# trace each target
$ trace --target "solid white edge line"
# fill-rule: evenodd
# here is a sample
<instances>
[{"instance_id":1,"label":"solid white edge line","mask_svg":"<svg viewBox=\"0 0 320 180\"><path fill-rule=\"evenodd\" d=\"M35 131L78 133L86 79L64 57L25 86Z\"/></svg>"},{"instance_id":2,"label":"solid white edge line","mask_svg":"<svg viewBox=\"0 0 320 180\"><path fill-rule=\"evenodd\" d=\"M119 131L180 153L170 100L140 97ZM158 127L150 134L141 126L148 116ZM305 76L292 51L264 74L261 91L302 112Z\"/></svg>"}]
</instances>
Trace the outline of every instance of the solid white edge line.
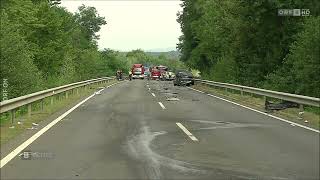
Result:
<instances>
[{"instance_id":1,"label":"solid white edge line","mask_svg":"<svg viewBox=\"0 0 320 180\"><path fill-rule=\"evenodd\" d=\"M204 92L190 87L186 87L188 88L201 93L206 93Z\"/></svg>"},{"instance_id":2,"label":"solid white edge line","mask_svg":"<svg viewBox=\"0 0 320 180\"><path fill-rule=\"evenodd\" d=\"M156 97L154 93L152 93L151 92L152 96Z\"/></svg>"},{"instance_id":3,"label":"solid white edge line","mask_svg":"<svg viewBox=\"0 0 320 180\"><path fill-rule=\"evenodd\" d=\"M209 96L225 101L241 107L248 109L261 114L268 116L273 118L287 123L292 124L305 129L315 132L320 133L320 131L303 125L287 120L276 116L272 115L269 114L252 108L239 104L223 98L210 94L206 94ZM200 91L190 87L188 88L199 92Z\"/></svg>"},{"instance_id":4,"label":"solid white edge line","mask_svg":"<svg viewBox=\"0 0 320 180\"><path fill-rule=\"evenodd\" d=\"M164 105L160 102L158 102L162 109L166 109Z\"/></svg>"},{"instance_id":5,"label":"solid white edge line","mask_svg":"<svg viewBox=\"0 0 320 180\"><path fill-rule=\"evenodd\" d=\"M1 158L0 164L0 168L1 168L9 162L17 155L28 146L43 134L57 123L73 111L78 107L88 100L94 96L95 96L95 93L94 93L73 107L57 118L50 123L35 134L27 140L24 142L11 152L2 159ZM116 83L115 83L108 86L105 88L108 88L119 83L120 82Z\"/></svg>"},{"instance_id":6,"label":"solid white edge line","mask_svg":"<svg viewBox=\"0 0 320 180\"><path fill-rule=\"evenodd\" d=\"M198 139L185 127L180 123L178 122L175 124L187 135L188 135L189 138L194 141L198 141Z\"/></svg>"}]
</instances>

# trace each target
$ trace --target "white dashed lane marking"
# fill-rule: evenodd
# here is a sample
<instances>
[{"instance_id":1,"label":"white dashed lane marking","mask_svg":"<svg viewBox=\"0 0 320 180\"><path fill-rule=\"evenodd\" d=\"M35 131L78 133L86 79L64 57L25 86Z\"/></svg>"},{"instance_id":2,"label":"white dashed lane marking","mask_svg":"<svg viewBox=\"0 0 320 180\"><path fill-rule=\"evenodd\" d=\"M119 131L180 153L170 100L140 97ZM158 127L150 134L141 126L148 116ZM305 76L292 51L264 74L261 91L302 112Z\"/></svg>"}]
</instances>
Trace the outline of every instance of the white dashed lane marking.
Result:
<instances>
[{"instance_id":1,"label":"white dashed lane marking","mask_svg":"<svg viewBox=\"0 0 320 180\"><path fill-rule=\"evenodd\" d=\"M160 102L158 102L162 109L166 109L164 105Z\"/></svg>"},{"instance_id":2,"label":"white dashed lane marking","mask_svg":"<svg viewBox=\"0 0 320 180\"><path fill-rule=\"evenodd\" d=\"M198 139L185 127L180 123L176 122L178 123L176 123L179 128L186 134L187 134L190 139L194 141L198 141Z\"/></svg>"}]
</instances>

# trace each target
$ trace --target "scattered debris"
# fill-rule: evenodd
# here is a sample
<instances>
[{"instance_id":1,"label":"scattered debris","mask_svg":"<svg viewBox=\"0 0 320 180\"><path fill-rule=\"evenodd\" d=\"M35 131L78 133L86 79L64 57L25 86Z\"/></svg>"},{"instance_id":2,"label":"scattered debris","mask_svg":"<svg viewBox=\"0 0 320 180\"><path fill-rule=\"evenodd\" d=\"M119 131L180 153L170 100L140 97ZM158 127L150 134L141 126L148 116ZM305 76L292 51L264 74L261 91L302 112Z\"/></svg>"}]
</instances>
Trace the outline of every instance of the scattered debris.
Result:
<instances>
[{"instance_id":1,"label":"scattered debris","mask_svg":"<svg viewBox=\"0 0 320 180\"><path fill-rule=\"evenodd\" d=\"M64 119L61 120L63 121L70 121L72 120L68 118L64 118Z\"/></svg>"},{"instance_id":2,"label":"scattered debris","mask_svg":"<svg viewBox=\"0 0 320 180\"><path fill-rule=\"evenodd\" d=\"M166 96L172 96L177 97L177 94L174 94L170 92L165 92L167 93L162 93Z\"/></svg>"},{"instance_id":3,"label":"scattered debris","mask_svg":"<svg viewBox=\"0 0 320 180\"><path fill-rule=\"evenodd\" d=\"M293 102L285 101L278 103L273 103L269 101L265 101L265 109L268 110L277 110L275 111L282 110L288 108L298 108L299 106L298 104Z\"/></svg>"},{"instance_id":4,"label":"scattered debris","mask_svg":"<svg viewBox=\"0 0 320 180\"><path fill-rule=\"evenodd\" d=\"M94 94L101 95L101 93L102 92L98 91Z\"/></svg>"},{"instance_id":5,"label":"scattered debris","mask_svg":"<svg viewBox=\"0 0 320 180\"><path fill-rule=\"evenodd\" d=\"M29 128L26 129L31 130L36 130L38 128L33 126Z\"/></svg>"},{"instance_id":6,"label":"scattered debris","mask_svg":"<svg viewBox=\"0 0 320 180\"><path fill-rule=\"evenodd\" d=\"M168 98L165 100L170 101L179 101L179 99L175 97L171 97L173 98Z\"/></svg>"},{"instance_id":7,"label":"scattered debris","mask_svg":"<svg viewBox=\"0 0 320 180\"><path fill-rule=\"evenodd\" d=\"M104 87L98 87L98 89L104 89Z\"/></svg>"},{"instance_id":8,"label":"scattered debris","mask_svg":"<svg viewBox=\"0 0 320 180\"><path fill-rule=\"evenodd\" d=\"M40 124L34 123L31 124L34 126L38 126Z\"/></svg>"},{"instance_id":9,"label":"scattered debris","mask_svg":"<svg viewBox=\"0 0 320 180\"><path fill-rule=\"evenodd\" d=\"M10 126L9 129L14 129L16 127L14 126Z\"/></svg>"},{"instance_id":10,"label":"scattered debris","mask_svg":"<svg viewBox=\"0 0 320 180\"><path fill-rule=\"evenodd\" d=\"M22 122L18 121L17 124L19 125L24 124Z\"/></svg>"}]
</instances>

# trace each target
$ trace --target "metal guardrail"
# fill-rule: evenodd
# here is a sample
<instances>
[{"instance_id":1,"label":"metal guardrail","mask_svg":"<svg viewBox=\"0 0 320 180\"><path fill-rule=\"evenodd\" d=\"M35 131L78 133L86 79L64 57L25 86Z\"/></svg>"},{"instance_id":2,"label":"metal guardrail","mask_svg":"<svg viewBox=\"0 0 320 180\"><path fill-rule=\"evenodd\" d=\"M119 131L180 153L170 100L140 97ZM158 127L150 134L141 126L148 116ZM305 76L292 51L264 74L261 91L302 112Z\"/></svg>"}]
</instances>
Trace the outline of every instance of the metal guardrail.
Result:
<instances>
[{"instance_id":1,"label":"metal guardrail","mask_svg":"<svg viewBox=\"0 0 320 180\"><path fill-rule=\"evenodd\" d=\"M302 105L307 105L311 106L320 107L320 100L319 98L311 97L300 95L287 93L257 88L239 85L224 83L211 81L198 79L195 79L196 82L199 82L206 85L220 87L228 89L237 90L241 92L242 96L244 91L245 92L263 96L265 97L269 97L292 102Z\"/></svg>"},{"instance_id":2,"label":"metal guardrail","mask_svg":"<svg viewBox=\"0 0 320 180\"><path fill-rule=\"evenodd\" d=\"M85 87L92 84L97 83L104 82L115 79L115 77L101 77L103 78L99 78L78 82L69 84L37 92L19 97L7 100L0 102L0 113L2 113L12 110L14 115L14 109L18 108L25 105L28 105L28 116L32 115L31 114L31 103L37 101L42 100L45 98L56 95L61 93L66 92L66 97L68 97L68 91L71 90L81 87ZM51 99L51 104L53 103L53 99Z\"/></svg>"}]
</instances>

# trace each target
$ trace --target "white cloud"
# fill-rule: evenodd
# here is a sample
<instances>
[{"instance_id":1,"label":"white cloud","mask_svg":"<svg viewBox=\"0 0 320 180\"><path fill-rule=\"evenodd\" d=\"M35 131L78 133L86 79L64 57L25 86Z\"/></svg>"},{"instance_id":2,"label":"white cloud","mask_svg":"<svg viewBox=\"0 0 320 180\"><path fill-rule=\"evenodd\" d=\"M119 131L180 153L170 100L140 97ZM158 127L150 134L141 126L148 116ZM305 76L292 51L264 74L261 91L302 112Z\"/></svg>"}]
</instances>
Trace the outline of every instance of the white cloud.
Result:
<instances>
[{"instance_id":1,"label":"white cloud","mask_svg":"<svg viewBox=\"0 0 320 180\"><path fill-rule=\"evenodd\" d=\"M98 42L100 49L107 48L115 49L125 51L140 48L147 50L151 49L175 47L178 42L178 38L181 34L180 26L176 21L176 13L182 10L180 6L181 1L78 1L65 0L60 4L65 7L71 12L75 12L80 5L84 4L87 6L92 6L96 8L100 16L105 16L108 25L103 26L99 32L100 38Z\"/></svg>"}]
</instances>

